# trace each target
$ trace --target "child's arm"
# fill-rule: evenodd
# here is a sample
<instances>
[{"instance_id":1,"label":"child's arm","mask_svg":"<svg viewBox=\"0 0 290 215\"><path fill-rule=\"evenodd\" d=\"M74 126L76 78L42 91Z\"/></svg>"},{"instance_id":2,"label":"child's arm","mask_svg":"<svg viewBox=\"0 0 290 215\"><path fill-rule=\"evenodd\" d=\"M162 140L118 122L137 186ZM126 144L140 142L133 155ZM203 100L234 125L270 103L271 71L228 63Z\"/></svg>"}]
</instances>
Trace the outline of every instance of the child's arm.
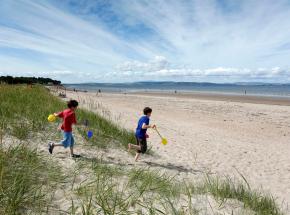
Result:
<instances>
[{"instance_id":1,"label":"child's arm","mask_svg":"<svg viewBox=\"0 0 290 215\"><path fill-rule=\"evenodd\" d=\"M75 114L73 114L72 123L76 125L77 123L76 117Z\"/></svg>"},{"instance_id":2,"label":"child's arm","mask_svg":"<svg viewBox=\"0 0 290 215\"><path fill-rule=\"evenodd\" d=\"M60 113L54 113L54 116L58 117L63 118L63 112L58 112Z\"/></svg>"},{"instance_id":3,"label":"child's arm","mask_svg":"<svg viewBox=\"0 0 290 215\"><path fill-rule=\"evenodd\" d=\"M142 129L154 128L152 129L156 128L156 125L147 125L144 123L143 122Z\"/></svg>"}]
</instances>

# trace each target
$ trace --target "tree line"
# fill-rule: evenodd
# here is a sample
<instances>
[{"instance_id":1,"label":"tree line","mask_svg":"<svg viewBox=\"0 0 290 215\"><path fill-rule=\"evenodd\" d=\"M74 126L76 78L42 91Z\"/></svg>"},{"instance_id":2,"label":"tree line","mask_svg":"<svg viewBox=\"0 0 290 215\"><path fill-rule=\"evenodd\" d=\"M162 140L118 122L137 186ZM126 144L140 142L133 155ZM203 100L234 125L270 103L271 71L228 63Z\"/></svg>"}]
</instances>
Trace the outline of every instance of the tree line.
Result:
<instances>
[{"instance_id":1,"label":"tree line","mask_svg":"<svg viewBox=\"0 0 290 215\"><path fill-rule=\"evenodd\" d=\"M13 84L47 84L60 85L61 83L61 81L55 80L49 78L37 77L22 77L4 76L0 76L0 83Z\"/></svg>"}]
</instances>

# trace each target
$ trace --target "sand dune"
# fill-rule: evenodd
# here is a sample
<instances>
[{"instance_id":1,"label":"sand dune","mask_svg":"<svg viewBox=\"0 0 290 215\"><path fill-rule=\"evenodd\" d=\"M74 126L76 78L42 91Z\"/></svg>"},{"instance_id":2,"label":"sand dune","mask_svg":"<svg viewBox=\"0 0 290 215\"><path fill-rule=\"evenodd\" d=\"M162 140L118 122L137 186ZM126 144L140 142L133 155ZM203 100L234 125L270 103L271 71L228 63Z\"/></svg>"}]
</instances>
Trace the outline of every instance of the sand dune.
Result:
<instances>
[{"instance_id":1,"label":"sand dune","mask_svg":"<svg viewBox=\"0 0 290 215\"><path fill-rule=\"evenodd\" d=\"M97 96L96 93L67 92L68 98L75 98L79 100L82 106L110 117L122 126L131 130L135 129L137 120L145 106L153 107L153 113L151 122L157 124L160 131L169 141L168 146L160 145L160 139L154 131L149 131L150 138L149 142L156 156L143 156L139 165L147 165L163 167L169 170L178 171L178 177L197 180L205 173L241 178L240 173L247 179L252 188L261 188L276 197L278 202L283 204L283 208L287 208L290 201L290 117L290 110L288 106L264 104L210 100L182 96L181 97L146 94L111 94L107 93Z\"/></svg>"}]
</instances>

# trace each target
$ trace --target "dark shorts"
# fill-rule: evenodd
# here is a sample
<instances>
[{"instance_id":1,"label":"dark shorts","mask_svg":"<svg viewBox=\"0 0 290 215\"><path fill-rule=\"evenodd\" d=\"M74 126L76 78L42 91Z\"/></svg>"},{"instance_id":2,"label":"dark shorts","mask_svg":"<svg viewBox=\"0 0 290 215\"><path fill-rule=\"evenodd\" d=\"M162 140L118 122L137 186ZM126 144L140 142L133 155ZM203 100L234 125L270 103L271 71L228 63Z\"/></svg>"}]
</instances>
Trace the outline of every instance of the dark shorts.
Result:
<instances>
[{"instance_id":1,"label":"dark shorts","mask_svg":"<svg viewBox=\"0 0 290 215\"><path fill-rule=\"evenodd\" d=\"M144 154L147 150L147 142L145 137L145 139L141 139L137 137L136 136L136 140L137 146L138 144L141 148L141 150L137 150L138 153L143 153Z\"/></svg>"}]
</instances>

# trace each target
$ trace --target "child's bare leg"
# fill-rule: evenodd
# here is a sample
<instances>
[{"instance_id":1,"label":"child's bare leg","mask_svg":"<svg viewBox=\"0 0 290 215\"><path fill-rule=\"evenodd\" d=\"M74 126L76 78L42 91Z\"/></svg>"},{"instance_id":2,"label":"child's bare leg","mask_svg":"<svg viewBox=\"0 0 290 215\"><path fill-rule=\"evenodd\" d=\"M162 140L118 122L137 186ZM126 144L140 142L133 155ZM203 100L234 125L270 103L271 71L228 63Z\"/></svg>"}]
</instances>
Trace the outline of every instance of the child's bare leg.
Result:
<instances>
[{"instance_id":1,"label":"child's bare leg","mask_svg":"<svg viewBox=\"0 0 290 215\"><path fill-rule=\"evenodd\" d=\"M137 162L140 156L140 153L136 153L135 160L135 162Z\"/></svg>"},{"instance_id":2,"label":"child's bare leg","mask_svg":"<svg viewBox=\"0 0 290 215\"><path fill-rule=\"evenodd\" d=\"M132 148L136 150L141 150L141 147L139 145L135 145L130 143L128 145L129 152Z\"/></svg>"},{"instance_id":3,"label":"child's bare leg","mask_svg":"<svg viewBox=\"0 0 290 215\"><path fill-rule=\"evenodd\" d=\"M71 155L75 154L73 152L73 147L70 147L70 148Z\"/></svg>"},{"instance_id":4,"label":"child's bare leg","mask_svg":"<svg viewBox=\"0 0 290 215\"><path fill-rule=\"evenodd\" d=\"M49 149L48 149L50 154L54 153L53 152L54 147L59 146L63 146L63 144L61 144L49 143Z\"/></svg>"}]
</instances>

